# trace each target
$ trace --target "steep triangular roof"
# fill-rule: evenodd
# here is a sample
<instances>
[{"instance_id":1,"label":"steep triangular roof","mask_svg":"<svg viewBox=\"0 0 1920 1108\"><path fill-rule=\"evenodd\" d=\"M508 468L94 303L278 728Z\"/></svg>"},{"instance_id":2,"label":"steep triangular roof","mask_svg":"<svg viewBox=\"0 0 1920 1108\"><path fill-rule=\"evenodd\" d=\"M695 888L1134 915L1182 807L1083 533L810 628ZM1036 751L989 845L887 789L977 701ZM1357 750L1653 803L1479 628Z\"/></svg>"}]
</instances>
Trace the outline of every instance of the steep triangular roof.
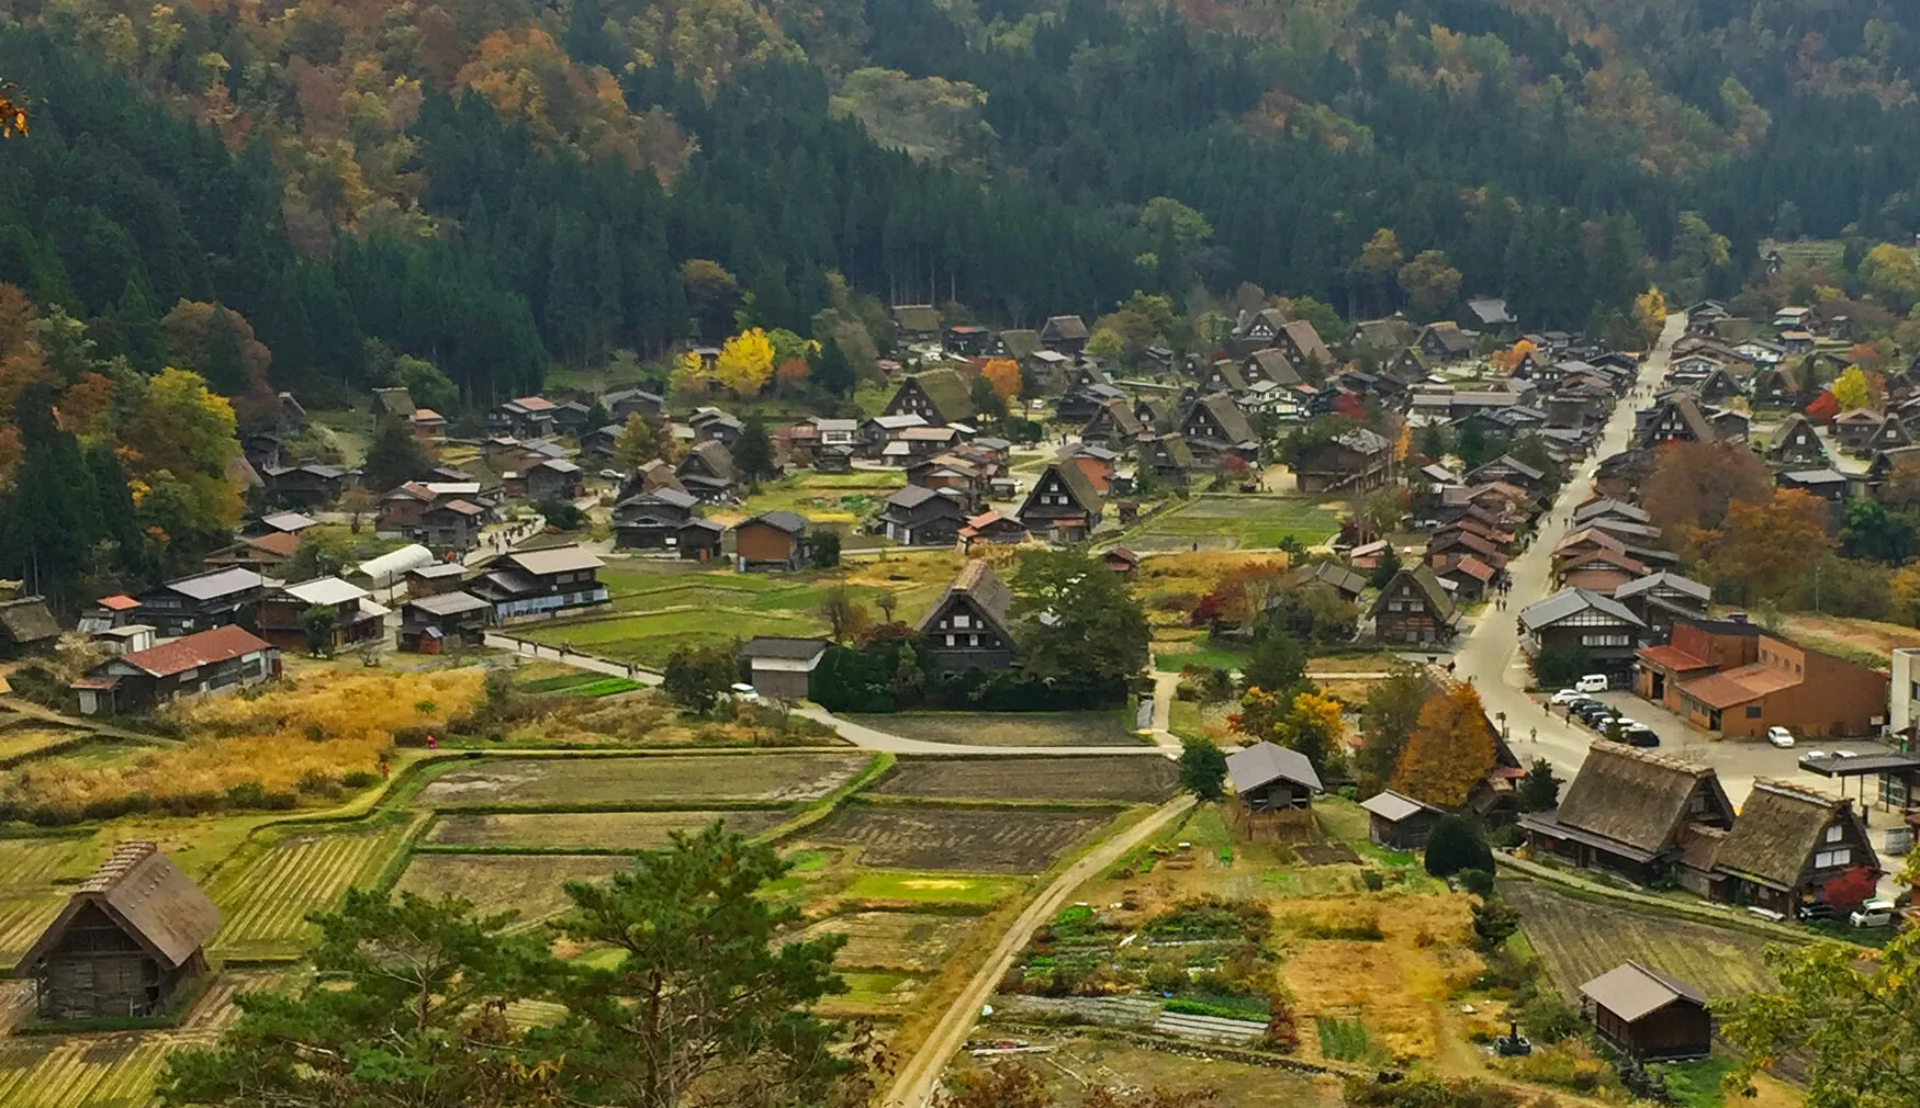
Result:
<instances>
[{"instance_id":1,"label":"steep triangular roof","mask_svg":"<svg viewBox=\"0 0 1920 1108\"><path fill-rule=\"evenodd\" d=\"M1858 851L1858 844L1869 842L1850 801L1780 780L1758 779L1715 858L1719 869L1784 890L1795 887L1828 827L1838 822L1853 822L1856 837L1848 844ZM1870 864L1872 857L1855 858L1856 864Z\"/></svg>"},{"instance_id":2,"label":"steep triangular roof","mask_svg":"<svg viewBox=\"0 0 1920 1108\"><path fill-rule=\"evenodd\" d=\"M1688 801L1702 784L1719 794L1722 810L1730 810L1713 768L1602 740L1594 742L1553 817L1559 825L1627 845L1646 854L1656 854L1670 844L1676 831L1689 816Z\"/></svg>"},{"instance_id":3,"label":"steep triangular roof","mask_svg":"<svg viewBox=\"0 0 1920 1108\"><path fill-rule=\"evenodd\" d=\"M74 890L66 905L18 964L22 967L32 967L54 947L76 916L90 904L99 907L154 957L174 969L186 964L218 929L223 919L219 910L152 842L125 842L118 845L103 864Z\"/></svg>"},{"instance_id":4,"label":"steep triangular roof","mask_svg":"<svg viewBox=\"0 0 1920 1108\"><path fill-rule=\"evenodd\" d=\"M916 625L916 631L925 633L939 613L945 610L954 597L963 596L970 599L1003 642L1012 643L1011 614L1014 594L986 560L972 559L965 564L940 597Z\"/></svg>"}]
</instances>

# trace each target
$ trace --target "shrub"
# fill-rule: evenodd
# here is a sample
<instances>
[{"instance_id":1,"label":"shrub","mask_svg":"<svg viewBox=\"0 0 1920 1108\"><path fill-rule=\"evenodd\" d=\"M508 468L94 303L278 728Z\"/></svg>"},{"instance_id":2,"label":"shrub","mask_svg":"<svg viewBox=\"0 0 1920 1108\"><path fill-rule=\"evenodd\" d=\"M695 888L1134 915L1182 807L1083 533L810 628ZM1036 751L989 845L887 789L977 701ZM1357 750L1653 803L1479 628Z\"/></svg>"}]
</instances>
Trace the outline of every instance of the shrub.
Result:
<instances>
[{"instance_id":1,"label":"shrub","mask_svg":"<svg viewBox=\"0 0 1920 1108\"><path fill-rule=\"evenodd\" d=\"M1437 821L1426 848L1425 867L1428 874L1445 879L1465 869L1481 869L1491 872L1494 866L1491 852L1481 837L1477 826L1465 817L1455 814L1448 814Z\"/></svg>"},{"instance_id":2,"label":"shrub","mask_svg":"<svg viewBox=\"0 0 1920 1108\"><path fill-rule=\"evenodd\" d=\"M1498 827L1488 835L1487 840L1490 846L1506 849L1517 848L1525 843L1525 833L1518 824L1509 823Z\"/></svg>"},{"instance_id":3,"label":"shrub","mask_svg":"<svg viewBox=\"0 0 1920 1108\"><path fill-rule=\"evenodd\" d=\"M1506 941L1519 927L1519 915L1503 900L1497 896L1479 900L1472 909L1473 945L1483 954L1489 954L1503 947Z\"/></svg>"},{"instance_id":4,"label":"shrub","mask_svg":"<svg viewBox=\"0 0 1920 1108\"><path fill-rule=\"evenodd\" d=\"M1495 887L1494 875L1487 870L1467 869L1459 872L1455 877L1461 889L1485 899L1493 895Z\"/></svg>"},{"instance_id":5,"label":"shrub","mask_svg":"<svg viewBox=\"0 0 1920 1108\"><path fill-rule=\"evenodd\" d=\"M1218 800L1223 796L1227 767L1225 754L1210 739L1189 737L1182 740L1182 752L1179 759L1179 773L1182 786L1203 801Z\"/></svg>"},{"instance_id":6,"label":"shrub","mask_svg":"<svg viewBox=\"0 0 1920 1108\"><path fill-rule=\"evenodd\" d=\"M1361 876L1364 886L1370 891L1378 892L1384 888L1384 876L1376 870L1369 869L1362 872Z\"/></svg>"},{"instance_id":7,"label":"shrub","mask_svg":"<svg viewBox=\"0 0 1920 1108\"><path fill-rule=\"evenodd\" d=\"M1591 670L1592 660L1587 651L1581 648L1546 647L1531 659L1531 667L1536 684L1542 688L1558 688L1569 685Z\"/></svg>"},{"instance_id":8,"label":"shrub","mask_svg":"<svg viewBox=\"0 0 1920 1108\"><path fill-rule=\"evenodd\" d=\"M1577 1010L1556 995L1539 995L1520 1008L1517 1021L1524 1034L1535 1043L1553 1044L1581 1034L1585 1026Z\"/></svg>"}]
</instances>

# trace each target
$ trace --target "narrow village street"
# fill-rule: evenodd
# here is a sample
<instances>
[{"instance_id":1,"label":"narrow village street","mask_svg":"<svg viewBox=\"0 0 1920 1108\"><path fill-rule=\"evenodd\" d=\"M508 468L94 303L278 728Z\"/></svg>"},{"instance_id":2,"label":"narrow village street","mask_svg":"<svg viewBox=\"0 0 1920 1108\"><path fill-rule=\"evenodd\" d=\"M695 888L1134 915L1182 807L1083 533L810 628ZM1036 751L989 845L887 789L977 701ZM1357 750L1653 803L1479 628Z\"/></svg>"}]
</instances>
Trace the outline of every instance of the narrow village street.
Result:
<instances>
[{"instance_id":1,"label":"narrow village street","mask_svg":"<svg viewBox=\"0 0 1920 1108\"><path fill-rule=\"evenodd\" d=\"M1551 549L1570 530L1572 509L1588 497L1599 460L1629 448L1634 427L1634 410L1645 405L1664 375L1672 346L1685 332L1685 316L1675 314L1641 369L1638 388L1619 401L1591 457L1575 472L1542 522L1533 543L1507 566L1513 585L1506 610L1484 609L1453 655L1456 676L1476 683L1489 717L1504 726L1515 753L1525 762L1545 756L1563 778L1572 779L1597 733L1557 711L1548 712L1543 698L1527 693L1530 674L1518 627L1518 614L1529 604L1551 594ZM1797 759L1805 750L1780 750L1756 741L1712 741L1674 715L1622 688L1599 694L1599 698L1661 735L1661 753L1711 765L1736 806L1744 800L1757 777L1794 780L1830 792L1835 782L1800 770ZM1822 740L1820 749L1870 751L1878 745L1868 740Z\"/></svg>"}]
</instances>

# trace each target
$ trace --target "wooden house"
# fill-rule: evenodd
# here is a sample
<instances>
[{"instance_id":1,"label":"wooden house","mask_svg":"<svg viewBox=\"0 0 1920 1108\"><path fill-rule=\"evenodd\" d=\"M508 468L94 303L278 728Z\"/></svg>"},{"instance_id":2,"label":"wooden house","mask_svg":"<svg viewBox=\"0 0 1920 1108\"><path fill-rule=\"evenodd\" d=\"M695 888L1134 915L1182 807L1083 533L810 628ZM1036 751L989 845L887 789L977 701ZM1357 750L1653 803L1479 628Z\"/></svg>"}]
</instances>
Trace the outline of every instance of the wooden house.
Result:
<instances>
[{"instance_id":1,"label":"wooden house","mask_svg":"<svg viewBox=\"0 0 1920 1108\"><path fill-rule=\"evenodd\" d=\"M1371 611L1376 627L1376 639L1383 644L1411 644L1438 645L1448 643L1454 635L1460 618L1458 609L1429 566L1421 565L1399 570L1382 590Z\"/></svg>"},{"instance_id":2,"label":"wooden house","mask_svg":"<svg viewBox=\"0 0 1920 1108\"><path fill-rule=\"evenodd\" d=\"M1371 491L1385 485L1392 458L1392 444L1380 434L1364 427L1355 427L1303 448L1293 468L1301 493L1338 491L1359 493Z\"/></svg>"},{"instance_id":3,"label":"wooden house","mask_svg":"<svg viewBox=\"0 0 1920 1108\"><path fill-rule=\"evenodd\" d=\"M1258 437L1244 414L1225 393L1214 393L1199 398L1187 407L1178 422L1178 430L1191 450L1205 452L1216 461L1229 455L1235 455L1250 463L1257 461L1259 444Z\"/></svg>"},{"instance_id":4,"label":"wooden house","mask_svg":"<svg viewBox=\"0 0 1920 1108\"><path fill-rule=\"evenodd\" d=\"M1131 443L1142 433L1143 428L1124 398L1115 398L1103 402L1081 430L1080 437L1083 442L1104 443L1118 448Z\"/></svg>"},{"instance_id":5,"label":"wooden house","mask_svg":"<svg viewBox=\"0 0 1920 1108\"><path fill-rule=\"evenodd\" d=\"M528 396L509 400L489 410L486 417L488 432L507 435L520 439L543 438L555 433L555 405L544 397Z\"/></svg>"},{"instance_id":6,"label":"wooden house","mask_svg":"<svg viewBox=\"0 0 1920 1108\"><path fill-rule=\"evenodd\" d=\"M554 618L609 603L608 588L597 580L597 572L605 564L597 557L573 544L534 550L522 550L504 555L486 566L481 575L469 584L469 591L494 605L496 621Z\"/></svg>"},{"instance_id":7,"label":"wooden house","mask_svg":"<svg viewBox=\"0 0 1920 1108\"><path fill-rule=\"evenodd\" d=\"M43 597L33 596L0 602L0 657L10 657L36 650L51 650L59 638L60 628Z\"/></svg>"},{"instance_id":8,"label":"wooden house","mask_svg":"<svg viewBox=\"0 0 1920 1108\"><path fill-rule=\"evenodd\" d=\"M1630 961L1579 986L1583 1009L1601 1038L1620 1052L1640 1062L1671 1061L1707 1057L1711 1052L1712 1018L1706 997L1694 987Z\"/></svg>"},{"instance_id":9,"label":"wooden house","mask_svg":"<svg viewBox=\"0 0 1920 1108\"><path fill-rule=\"evenodd\" d=\"M1322 782L1309 759L1299 752L1264 740L1227 756L1227 776L1236 797L1244 811L1255 813L1310 807L1312 795L1324 791Z\"/></svg>"},{"instance_id":10,"label":"wooden house","mask_svg":"<svg viewBox=\"0 0 1920 1108\"><path fill-rule=\"evenodd\" d=\"M346 472L338 467L311 462L306 462L290 466L272 467L260 472L268 497L275 502L310 508L322 507L338 499L345 489Z\"/></svg>"},{"instance_id":11,"label":"wooden house","mask_svg":"<svg viewBox=\"0 0 1920 1108\"><path fill-rule=\"evenodd\" d=\"M1828 462L1827 452L1811 422L1803 414L1795 413L1781 426L1768 446L1766 457L1769 463L1799 469L1823 466Z\"/></svg>"},{"instance_id":12,"label":"wooden house","mask_svg":"<svg viewBox=\"0 0 1920 1108\"><path fill-rule=\"evenodd\" d=\"M963 495L917 485L910 485L889 494L878 517L887 539L908 546L951 546L957 541L960 530L967 524Z\"/></svg>"},{"instance_id":13,"label":"wooden house","mask_svg":"<svg viewBox=\"0 0 1920 1108\"><path fill-rule=\"evenodd\" d=\"M1170 433L1143 438L1140 447L1139 469L1151 472L1153 481L1165 487L1178 489L1188 487L1196 463L1183 435Z\"/></svg>"},{"instance_id":14,"label":"wooden house","mask_svg":"<svg viewBox=\"0 0 1920 1108\"><path fill-rule=\"evenodd\" d=\"M1122 390L1110 384L1096 383L1084 385L1075 385L1066 389L1055 404L1055 421L1064 424L1090 424L1106 405L1113 403L1126 404L1126 395Z\"/></svg>"},{"instance_id":15,"label":"wooden house","mask_svg":"<svg viewBox=\"0 0 1920 1108\"><path fill-rule=\"evenodd\" d=\"M1611 871L1642 885L1677 875L1685 846L1699 828L1729 830L1734 826L1735 813L1712 768L1603 740L1595 741L1555 811L1522 815L1519 820L1533 850L1557 856L1577 866Z\"/></svg>"},{"instance_id":16,"label":"wooden house","mask_svg":"<svg viewBox=\"0 0 1920 1108\"><path fill-rule=\"evenodd\" d=\"M126 841L116 846L105 862L73 890L64 907L20 960L18 974L30 980L37 1014L43 1020L129 1019L164 1014L187 997L193 981L209 972L204 948L223 922L219 909L150 841Z\"/></svg>"},{"instance_id":17,"label":"wooden house","mask_svg":"<svg viewBox=\"0 0 1920 1108\"><path fill-rule=\"evenodd\" d=\"M1039 331L1039 341L1046 349L1065 354L1078 354L1083 351L1090 336L1088 328L1083 319L1076 315L1060 315L1048 318Z\"/></svg>"},{"instance_id":18,"label":"wooden house","mask_svg":"<svg viewBox=\"0 0 1920 1108\"><path fill-rule=\"evenodd\" d=\"M1241 376L1247 388L1251 389L1260 384L1270 384L1283 390L1290 389L1305 383L1304 378L1285 350L1275 347L1254 351L1240 361Z\"/></svg>"},{"instance_id":19,"label":"wooden house","mask_svg":"<svg viewBox=\"0 0 1920 1108\"><path fill-rule=\"evenodd\" d=\"M903 379L882 414L886 416L919 415L931 427L971 421L976 416L968 382L953 369L932 369Z\"/></svg>"},{"instance_id":20,"label":"wooden house","mask_svg":"<svg viewBox=\"0 0 1920 1108\"><path fill-rule=\"evenodd\" d=\"M1831 422L1830 429L1837 443L1844 449L1862 453L1868 449L1868 445L1880 431L1886 418L1880 413L1863 408L1847 411L1835 416Z\"/></svg>"},{"instance_id":21,"label":"wooden house","mask_svg":"<svg viewBox=\"0 0 1920 1108\"><path fill-rule=\"evenodd\" d=\"M944 344L947 350L965 357L985 357L991 350L993 338L992 332L986 327L969 324L957 324L946 327Z\"/></svg>"},{"instance_id":22,"label":"wooden house","mask_svg":"<svg viewBox=\"0 0 1920 1108\"><path fill-rule=\"evenodd\" d=\"M486 509L466 499L455 497L438 499L423 512L417 538L434 550L465 553L475 548L478 544L487 514Z\"/></svg>"},{"instance_id":23,"label":"wooden house","mask_svg":"<svg viewBox=\"0 0 1920 1108\"><path fill-rule=\"evenodd\" d=\"M1757 907L1789 920L1797 918L1800 910L1818 903L1825 883L1856 867L1864 867L1877 878L1882 870L1868 834L1850 799L1833 796L1785 781L1758 779L1742 807L1732 829L1720 843L1714 857L1717 881L1713 897L1735 904Z\"/></svg>"},{"instance_id":24,"label":"wooden house","mask_svg":"<svg viewBox=\"0 0 1920 1108\"><path fill-rule=\"evenodd\" d=\"M1456 323L1442 321L1428 324L1421 332L1414 345L1428 361L1447 362L1462 360L1472 356L1477 337L1474 333L1461 329Z\"/></svg>"},{"instance_id":25,"label":"wooden house","mask_svg":"<svg viewBox=\"0 0 1920 1108\"><path fill-rule=\"evenodd\" d=\"M1719 437L1692 395L1678 391L1668 397L1655 407L1644 425L1638 428L1636 446L1654 446L1668 442L1713 442Z\"/></svg>"},{"instance_id":26,"label":"wooden house","mask_svg":"<svg viewBox=\"0 0 1920 1108\"><path fill-rule=\"evenodd\" d=\"M826 653L828 644L824 639L768 636L756 636L741 647L741 656L747 662L751 686L763 697L791 701L805 700L809 696L811 676Z\"/></svg>"},{"instance_id":27,"label":"wooden house","mask_svg":"<svg viewBox=\"0 0 1920 1108\"><path fill-rule=\"evenodd\" d=\"M1647 574L1617 587L1612 594L1614 599L1625 606L1645 624L1647 641L1662 642L1668 641L1675 619L1705 619L1711 599L1711 587L1671 571L1663 570Z\"/></svg>"},{"instance_id":28,"label":"wooden house","mask_svg":"<svg viewBox=\"0 0 1920 1108\"><path fill-rule=\"evenodd\" d=\"M693 446L674 471L675 477L684 489L703 502L712 503L725 503L737 495L740 476L730 452L725 445L717 441L705 441Z\"/></svg>"},{"instance_id":29,"label":"wooden house","mask_svg":"<svg viewBox=\"0 0 1920 1108\"><path fill-rule=\"evenodd\" d=\"M1519 623L1526 637L1524 644L1534 655L1550 649L1569 657L1580 653L1591 659L1592 671L1610 674L1619 684L1629 680L1646 630L1645 622L1623 603L1593 590L1570 586L1527 606L1519 613Z\"/></svg>"},{"instance_id":30,"label":"wooden house","mask_svg":"<svg viewBox=\"0 0 1920 1108\"><path fill-rule=\"evenodd\" d=\"M402 605L397 641L401 650L429 654L440 654L452 649L473 649L483 645L486 629L492 617L493 607L488 601L464 591L454 591L412 598Z\"/></svg>"},{"instance_id":31,"label":"wooden house","mask_svg":"<svg viewBox=\"0 0 1920 1108\"><path fill-rule=\"evenodd\" d=\"M740 572L763 570L795 571L803 567L808 558L807 519L795 513L778 510L761 513L734 526L736 570Z\"/></svg>"},{"instance_id":32,"label":"wooden house","mask_svg":"<svg viewBox=\"0 0 1920 1108\"><path fill-rule=\"evenodd\" d=\"M408 570L405 575L406 595L412 599L461 591L468 568L457 562L438 562Z\"/></svg>"},{"instance_id":33,"label":"wooden house","mask_svg":"<svg viewBox=\"0 0 1920 1108\"><path fill-rule=\"evenodd\" d=\"M1441 809L1391 790L1386 790L1362 802L1361 807L1369 813L1369 839L1377 845L1391 849L1405 851L1424 849L1435 825L1444 813Z\"/></svg>"},{"instance_id":34,"label":"wooden house","mask_svg":"<svg viewBox=\"0 0 1920 1108\"><path fill-rule=\"evenodd\" d=\"M936 342L941 336L942 319L939 310L931 305L900 305L892 308L897 340L907 344Z\"/></svg>"},{"instance_id":35,"label":"wooden house","mask_svg":"<svg viewBox=\"0 0 1920 1108\"><path fill-rule=\"evenodd\" d=\"M665 413L665 399L661 396L636 386L612 391L601 397L601 403L617 426L624 427L631 417L636 414L652 418L660 418Z\"/></svg>"},{"instance_id":36,"label":"wooden house","mask_svg":"<svg viewBox=\"0 0 1920 1108\"><path fill-rule=\"evenodd\" d=\"M689 493L665 487L625 498L615 504L612 514L616 548L670 551L675 548L681 525L694 516L698 499Z\"/></svg>"},{"instance_id":37,"label":"wooden house","mask_svg":"<svg viewBox=\"0 0 1920 1108\"><path fill-rule=\"evenodd\" d=\"M1104 499L1080 467L1070 462L1056 461L1048 464L1036 480L1017 515L1022 526L1031 533L1057 543L1084 542L1099 525L1104 511Z\"/></svg>"},{"instance_id":38,"label":"wooden house","mask_svg":"<svg viewBox=\"0 0 1920 1108\"><path fill-rule=\"evenodd\" d=\"M988 562L974 558L965 564L941 596L915 626L919 655L933 672L958 673L976 669L991 673L1007 669L1015 662L1016 642L1012 621L1013 594Z\"/></svg>"},{"instance_id":39,"label":"wooden house","mask_svg":"<svg viewBox=\"0 0 1920 1108\"><path fill-rule=\"evenodd\" d=\"M975 542L998 544L1015 544L1026 542L1030 537L1028 531L1018 520L1002 516L998 511L989 510L969 518L959 535L964 550L970 550Z\"/></svg>"},{"instance_id":40,"label":"wooden house","mask_svg":"<svg viewBox=\"0 0 1920 1108\"><path fill-rule=\"evenodd\" d=\"M70 686L77 696L80 715L122 714L149 710L180 697L199 695L270 680L280 675L280 653L274 646L239 626L224 626L183 636L159 646L114 657L92 668Z\"/></svg>"},{"instance_id":41,"label":"wooden house","mask_svg":"<svg viewBox=\"0 0 1920 1108\"><path fill-rule=\"evenodd\" d=\"M991 347L991 356L1015 360L1025 366L1036 352L1042 348L1039 332L1032 329L1011 329L1001 331L994 337Z\"/></svg>"},{"instance_id":42,"label":"wooden house","mask_svg":"<svg viewBox=\"0 0 1920 1108\"><path fill-rule=\"evenodd\" d=\"M141 593L137 599L138 620L154 626L161 637L173 637L231 624L252 624L256 606L266 589L277 583L252 569L234 567L209 571L172 580Z\"/></svg>"},{"instance_id":43,"label":"wooden house","mask_svg":"<svg viewBox=\"0 0 1920 1108\"><path fill-rule=\"evenodd\" d=\"M701 407L688 418L688 426L692 429L696 443L716 442L731 450L745 429L745 423L730 413L715 407Z\"/></svg>"},{"instance_id":44,"label":"wooden house","mask_svg":"<svg viewBox=\"0 0 1920 1108\"><path fill-rule=\"evenodd\" d=\"M259 602L258 617L259 635L279 648L300 650L309 646L304 618L311 609L324 609L334 614L329 650L347 649L357 644L384 639L384 620L390 610L373 601L367 590L329 575L268 590Z\"/></svg>"}]
</instances>

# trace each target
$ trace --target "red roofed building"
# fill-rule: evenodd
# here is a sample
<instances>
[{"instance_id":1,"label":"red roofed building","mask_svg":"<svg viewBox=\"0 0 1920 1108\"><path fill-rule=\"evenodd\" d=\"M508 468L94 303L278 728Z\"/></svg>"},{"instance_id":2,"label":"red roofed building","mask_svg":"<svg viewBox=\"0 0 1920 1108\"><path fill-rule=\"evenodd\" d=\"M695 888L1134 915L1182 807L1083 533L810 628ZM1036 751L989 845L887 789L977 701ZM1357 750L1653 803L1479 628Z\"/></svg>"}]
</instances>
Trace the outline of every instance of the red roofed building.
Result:
<instances>
[{"instance_id":1,"label":"red roofed building","mask_svg":"<svg viewBox=\"0 0 1920 1108\"><path fill-rule=\"evenodd\" d=\"M81 715L116 714L146 710L180 697L196 695L270 680L280 674L280 655L275 647L239 626L228 625L176 639L160 646L119 656L98 665L70 686L77 695Z\"/></svg>"},{"instance_id":2,"label":"red roofed building","mask_svg":"<svg viewBox=\"0 0 1920 1108\"><path fill-rule=\"evenodd\" d=\"M1801 736L1840 736L1875 734L1886 715L1888 676L1845 659L1800 647L1743 621L1675 620L1668 643L1638 649L1635 692L1686 718L1694 726L1733 737L1759 737L1771 726L1782 726Z\"/></svg>"}]
</instances>

